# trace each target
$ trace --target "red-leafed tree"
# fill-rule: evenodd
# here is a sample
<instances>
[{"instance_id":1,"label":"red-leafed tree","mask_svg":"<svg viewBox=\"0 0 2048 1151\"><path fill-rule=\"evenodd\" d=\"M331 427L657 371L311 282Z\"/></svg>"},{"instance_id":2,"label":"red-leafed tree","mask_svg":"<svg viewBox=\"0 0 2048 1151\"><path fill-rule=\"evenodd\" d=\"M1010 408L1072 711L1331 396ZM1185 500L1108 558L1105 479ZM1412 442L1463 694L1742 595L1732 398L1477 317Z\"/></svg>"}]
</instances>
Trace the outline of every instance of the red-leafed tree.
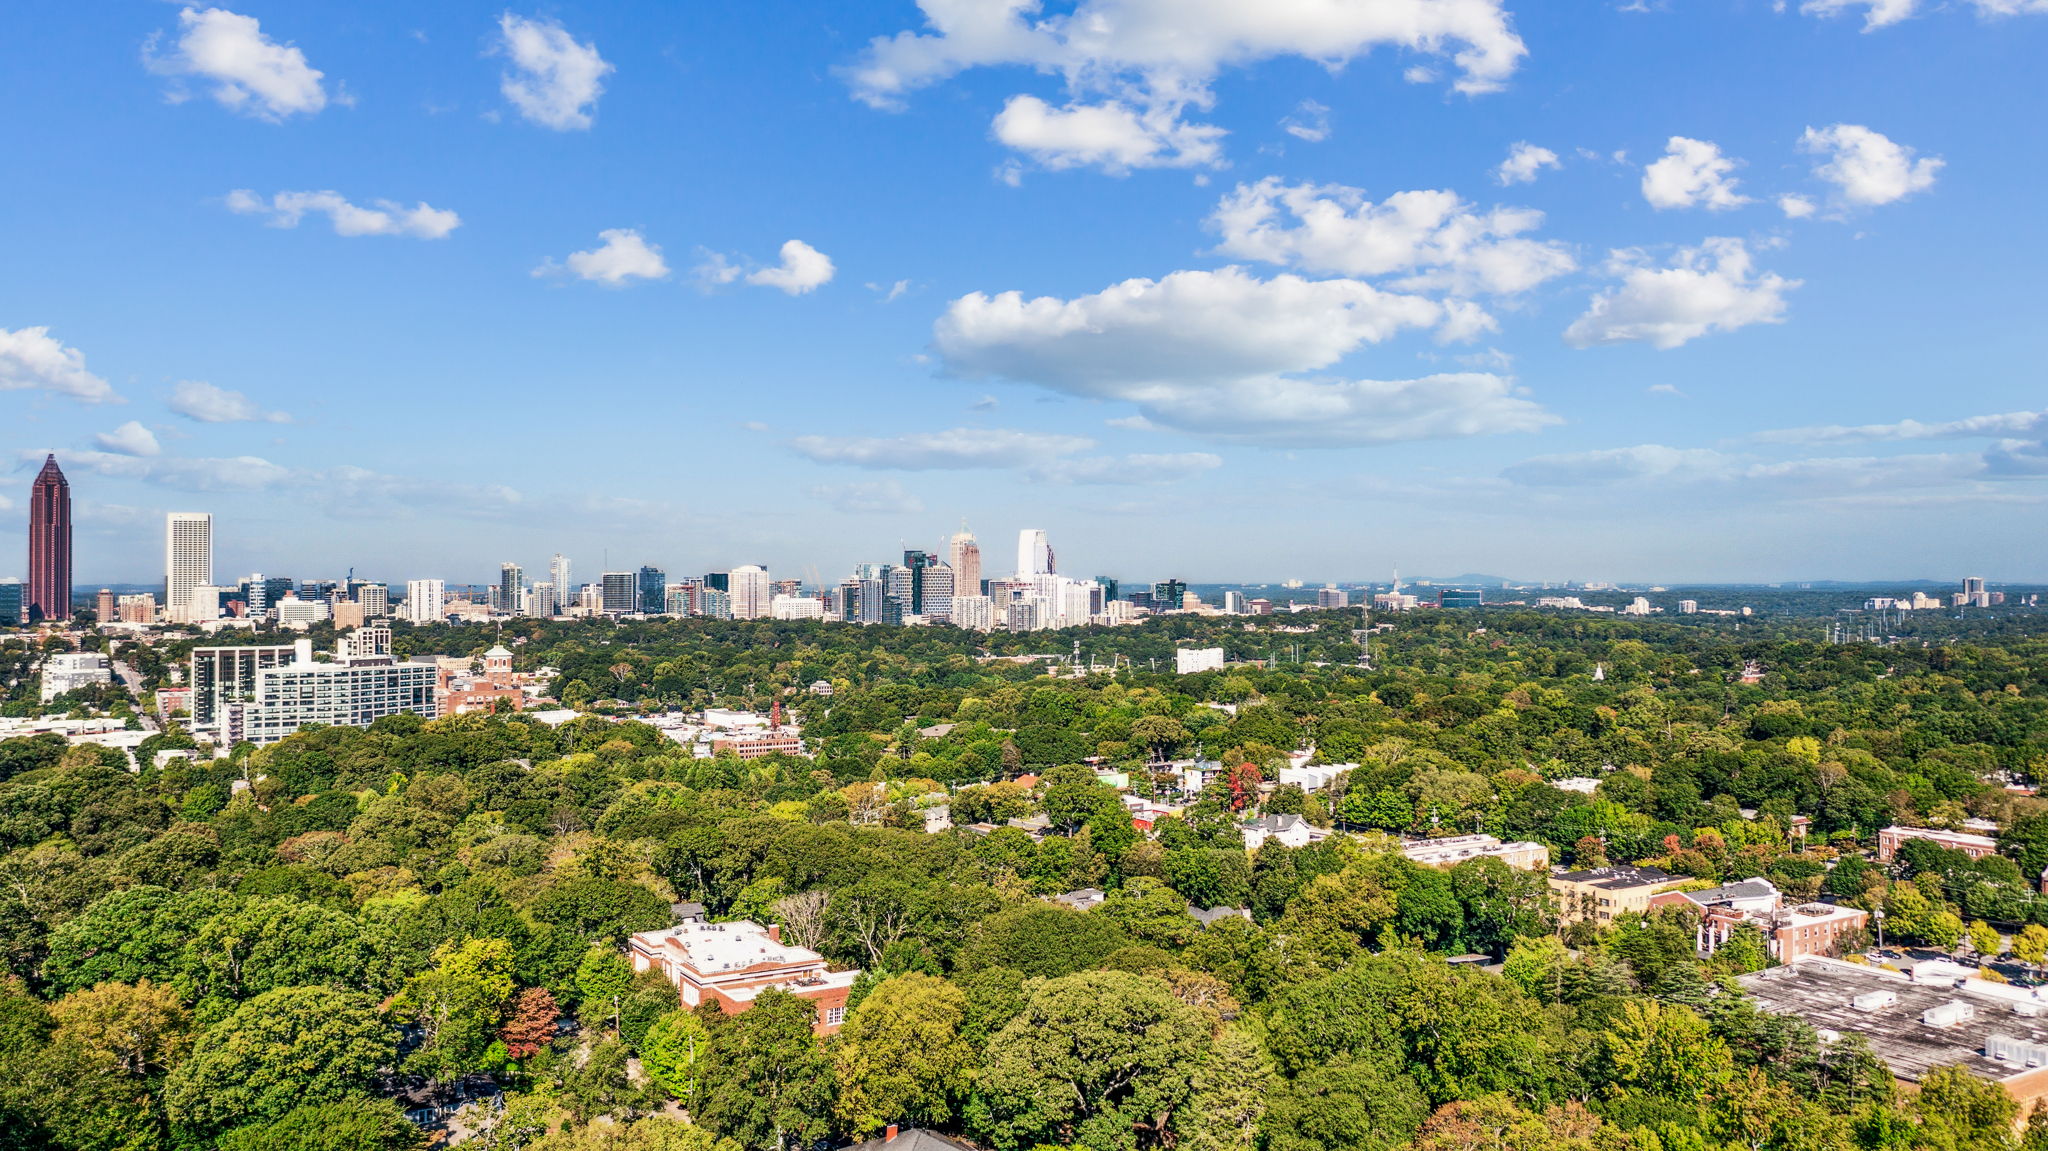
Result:
<instances>
[{"instance_id":1,"label":"red-leafed tree","mask_svg":"<svg viewBox=\"0 0 2048 1151\"><path fill-rule=\"evenodd\" d=\"M1241 811L1256 799L1262 776L1258 767L1250 763L1243 763L1229 771L1228 781L1232 811Z\"/></svg>"},{"instance_id":2,"label":"red-leafed tree","mask_svg":"<svg viewBox=\"0 0 2048 1151\"><path fill-rule=\"evenodd\" d=\"M515 999L509 1018L499 1032L499 1036L511 1058L524 1059L543 1049L555 1036L559 1008L552 994L544 988L535 987L522 990Z\"/></svg>"}]
</instances>

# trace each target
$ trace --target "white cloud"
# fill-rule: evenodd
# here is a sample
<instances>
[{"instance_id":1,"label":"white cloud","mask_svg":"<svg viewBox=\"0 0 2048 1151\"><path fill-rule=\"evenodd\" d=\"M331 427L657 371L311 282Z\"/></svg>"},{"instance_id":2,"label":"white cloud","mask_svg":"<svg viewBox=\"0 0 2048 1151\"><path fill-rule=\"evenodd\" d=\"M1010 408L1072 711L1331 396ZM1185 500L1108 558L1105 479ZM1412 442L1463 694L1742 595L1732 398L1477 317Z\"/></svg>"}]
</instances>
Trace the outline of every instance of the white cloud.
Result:
<instances>
[{"instance_id":1,"label":"white cloud","mask_svg":"<svg viewBox=\"0 0 2048 1151\"><path fill-rule=\"evenodd\" d=\"M1295 112L1281 121L1280 125L1287 133L1305 141L1313 143L1325 141L1331 133L1329 107L1311 99L1302 101Z\"/></svg>"},{"instance_id":2,"label":"white cloud","mask_svg":"<svg viewBox=\"0 0 2048 1151\"><path fill-rule=\"evenodd\" d=\"M1836 186L1840 202L1856 207L1886 205L1932 187L1944 161L1934 157L1915 158L1915 149L1899 144L1862 125L1836 124L1824 129L1807 128L1800 141L1800 150L1828 158L1814 170L1814 175Z\"/></svg>"},{"instance_id":3,"label":"white cloud","mask_svg":"<svg viewBox=\"0 0 2048 1151\"><path fill-rule=\"evenodd\" d=\"M780 250L781 263L777 266L759 270L745 277L749 284L775 288L791 295L805 294L829 282L835 274L835 266L828 256L800 240L792 239L783 244Z\"/></svg>"},{"instance_id":4,"label":"white cloud","mask_svg":"<svg viewBox=\"0 0 2048 1151\"><path fill-rule=\"evenodd\" d=\"M197 9L188 6L180 12L180 32L168 52L156 52L160 37L152 36L143 53L149 69L164 76L198 78L211 83L211 95L220 104L236 112L275 122L294 114L319 112L328 100L322 84L323 73L310 67L302 51L293 45L277 43L264 35L256 19L219 8ZM181 88L172 89L173 100L186 98Z\"/></svg>"},{"instance_id":5,"label":"white cloud","mask_svg":"<svg viewBox=\"0 0 2048 1151\"><path fill-rule=\"evenodd\" d=\"M422 201L410 209L390 200L377 200L372 208L356 206L334 191L291 191L278 193L268 201L248 189L231 191L224 201L230 210L239 214L264 214L270 218L266 221L271 227L294 228L307 213L326 214L338 236L390 235L427 239L443 239L462 223L455 212L433 208Z\"/></svg>"},{"instance_id":6,"label":"white cloud","mask_svg":"<svg viewBox=\"0 0 2048 1151\"><path fill-rule=\"evenodd\" d=\"M1681 249L1667 267L1651 266L1638 251L1616 252L1611 269L1622 278L1619 286L1595 295L1588 310L1563 335L1575 347L1641 341L1667 351L1708 333L1732 331L1752 324L1782 322L1786 302L1783 295L1801 284L1770 273L1756 274L1750 253L1739 238L1708 238L1700 247Z\"/></svg>"},{"instance_id":7,"label":"white cloud","mask_svg":"<svg viewBox=\"0 0 2048 1151\"><path fill-rule=\"evenodd\" d=\"M824 501L843 514L916 514L925 511L924 503L895 480L872 481L811 486L810 495Z\"/></svg>"},{"instance_id":8,"label":"white cloud","mask_svg":"<svg viewBox=\"0 0 2048 1151\"><path fill-rule=\"evenodd\" d=\"M1810 217L1817 211L1817 206L1810 198L1796 194L1786 194L1778 197L1778 205L1785 216L1789 219L1802 219Z\"/></svg>"},{"instance_id":9,"label":"white cloud","mask_svg":"<svg viewBox=\"0 0 2048 1151\"><path fill-rule=\"evenodd\" d=\"M1418 290L1439 289L1461 294L1515 294L1575 269L1575 262L1564 244L1528 239L1524 234L1542 225L1543 213L1529 209L1499 207L1482 212L1447 190L1403 191L1376 204L1359 189L1336 185L1288 185L1270 177L1225 196L1207 223L1223 237L1218 250L1243 258L1353 276L1410 275L1395 286Z\"/></svg>"},{"instance_id":10,"label":"white cloud","mask_svg":"<svg viewBox=\"0 0 2048 1151\"><path fill-rule=\"evenodd\" d=\"M1935 423L1925 423L1910 419L1887 424L1859 425L1829 425L1768 431L1754 436L1758 441L1776 443L1849 443L1941 439L2021 437L2048 438L2048 410L2003 413Z\"/></svg>"},{"instance_id":11,"label":"white cloud","mask_svg":"<svg viewBox=\"0 0 2048 1151\"><path fill-rule=\"evenodd\" d=\"M1019 292L957 298L934 327L934 346L949 374L966 379L1008 378L1069 395L1130 402L1150 424L1225 441L1272 444L1337 445L1533 430L1556 420L1504 378L1481 373L1439 375L1417 380L1357 380L1299 375L1324 370L1352 352L1409 330L1434 328L1445 319L1445 306L1423 297L1388 293L1356 280L1311 281L1289 274L1262 281L1238 268L1176 272L1159 280L1133 279L1085 297L1027 299Z\"/></svg>"},{"instance_id":12,"label":"white cloud","mask_svg":"<svg viewBox=\"0 0 2048 1151\"><path fill-rule=\"evenodd\" d=\"M1181 481L1220 467L1223 459L1211 453L1189 452L1061 459L1035 466L1029 473L1031 478L1044 483L1087 485L1162 485Z\"/></svg>"},{"instance_id":13,"label":"white cloud","mask_svg":"<svg viewBox=\"0 0 2048 1151\"><path fill-rule=\"evenodd\" d=\"M1549 149L1522 141L1512 145L1508 157L1497 167L1495 175L1496 181L1503 186L1534 182L1543 168L1560 168L1561 163L1557 154Z\"/></svg>"},{"instance_id":14,"label":"white cloud","mask_svg":"<svg viewBox=\"0 0 2048 1151\"><path fill-rule=\"evenodd\" d=\"M1983 17L2006 17L2027 14L2048 14L2048 0L1970 0Z\"/></svg>"},{"instance_id":15,"label":"white cloud","mask_svg":"<svg viewBox=\"0 0 2048 1151\"><path fill-rule=\"evenodd\" d=\"M1593 486L1664 479L1700 479L1724 476L1732 465L1730 457L1711 449L1681 449L1652 444L1534 457L1503 469L1502 476L1518 484L1543 487Z\"/></svg>"},{"instance_id":16,"label":"white cloud","mask_svg":"<svg viewBox=\"0 0 2048 1151\"><path fill-rule=\"evenodd\" d=\"M660 247L649 243L634 229L605 229L598 234L602 244L595 249L572 252L565 261L566 268L549 262L534 269L534 275L541 276L566 272L584 280L620 287L635 279L657 280L665 278L671 273L662 256Z\"/></svg>"},{"instance_id":17,"label":"white cloud","mask_svg":"<svg viewBox=\"0 0 2048 1151\"><path fill-rule=\"evenodd\" d=\"M1715 211L1733 209L1751 201L1737 192L1737 182L1732 175L1740 162L1723 155L1715 143L1675 135L1668 140L1665 156L1645 166L1641 184L1642 194L1651 205L1661 210L1702 206Z\"/></svg>"},{"instance_id":18,"label":"white cloud","mask_svg":"<svg viewBox=\"0 0 2048 1151\"><path fill-rule=\"evenodd\" d=\"M881 437L800 436L791 441L792 449L817 462L886 470L943 470L1020 467L1087 450L1095 445L1086 437L1005 429L956 428L944 431Z\"/></svg>"},{"instance_id":19,"label":"white cloud","mask_svg":"<svg viewBox=\"0 0 2048 1151\"><path fill-rule=\"evenodd\" d=\"M597 100L603 92L602 79L615 69L599 55L594 43L578 43L559 23L542 19L529 19L507 12L500 17L501 47L513 65L502 75L501 92L527 120L560 131L590 129Z\"/></svg>"},{"instance_id":20,"label":"white cloud","mask_svg":"<svg viewBox=\"0 0 2048 1151\"><path fill-rule=\"evenodd\" d=\"M1836 16L1859 9L1864 11L1864 31L1871 31L1900 22L1915 14L1920 0L1804 0L1800 7L1801 13L1823 16ZM1981 7L1984 0L1978 0Z\"/></svg>"},{"instance_id":21,"label":"white cloud","mask_svg":"<svg viewBox=\"0 0 2048 1151\"><path fill-rule=\"evenodd\" d=\"M1134 168L1219 166L1223 130L1211 125L1191 124L1180 119L1181 106L1168 103L1136 107L1114 99L1098 103L1071 102L1058 109L1031 95L1010 97L992 125L998 141L1028 155L1050 170L1092 166L1118 176Z\"/></svg>"},{"instance_id":22,"label":"white cloud","mask_svg":"<svg viewBox=\"0 0 2048 1151\"><path fill-rule=\"evenodd\" d=\"M1072 85L1102 88L1134 79L1154 94L1199 93L1222 68L1293 55L1334 67L1382 46L1451 58L1461 72L1456 87L1468 93L1501 88L1527 52L1500 0L1377 0L1369 4L1306 0L1266 0L1254 6L1237 0L1083 0L1070 12L1042 17L1035 0L919 0L930 33L904 32L874 39L848 75L857 97L876 106L893 107L908 93L974 67L1014 65L1061 73Z\"/></svg>"},{"instance_id":23,"label":"white cloud","mask_svg":"<svg viewBox=\"0 0 2048 1151\"><path fill-rule=\"evenodd\" d=\"M0 391L40 390L68 396L90 403L120 401L107 381L87 371L83 353L50 337L48 326L10 330L0 327Z\"/></svg>"},{"instance_id":24,"label":"white cloud","mask_svg":"<svg viewBox=\"0 0 2048 1151\"><path fill-rule=\"evenodd\" d=\"M58 459L68 469L83 469L105 476L137 480L186 491L216 492L261 490L281 485L293 478L293 470L258 457L208 458L145 457L105 451L58 452Z\"/></svg>"},{"instance_id":25,"label":"white cloud","mask_svg":"<svg viewBox=\"0 0 2048 1151\"><path fill-rule=\"evenodd\" d=\"M174 412L194 420L207 423L254 422L289 423L292 417L280 411L265 412L252 400L242 393L200 381L182 381L176 385L166 405Z\"/></svg>"},{"instance_id":26,"label":"white cloud","mask_svg":"<svg viewBox=\"0 0 2048 1151\"><path fill-rule=\"evenodd\" d=\"M152 457L161 454L161 446L153 432L138 421L130 420L110 432L96 434L95 441L100 449L117 454L140 457Z\"/></svg>"},{"instance_id":27,"label":"white cloud","mask_svg":"<svg viewBox=\"0 0 2048 1151\"><path fill-rule=\"evenodd\" d=\"M1054 166L1098 166L1113 172L1139 167L1211 165L1220 161L1221 128L1184 121L1185 110L1212 106L1211 83L1223 69L1280 57L1303 57L1333 69L1383 46L1452 59L1459 73L1454 87L1471 94L1502 88L1527 52L1500 0L1374 0L1370 3L1291 0L1082 0L1069 11L1046 16L1037 0L918 0L928 30L874 38L846 75L856 97L874 107L900 108L908 94L975 67L1017 66L1062 76L1071 102L1058 109L1032 96L1013 97L996 122L996 136Z\"/></svg>"}]
</instances>

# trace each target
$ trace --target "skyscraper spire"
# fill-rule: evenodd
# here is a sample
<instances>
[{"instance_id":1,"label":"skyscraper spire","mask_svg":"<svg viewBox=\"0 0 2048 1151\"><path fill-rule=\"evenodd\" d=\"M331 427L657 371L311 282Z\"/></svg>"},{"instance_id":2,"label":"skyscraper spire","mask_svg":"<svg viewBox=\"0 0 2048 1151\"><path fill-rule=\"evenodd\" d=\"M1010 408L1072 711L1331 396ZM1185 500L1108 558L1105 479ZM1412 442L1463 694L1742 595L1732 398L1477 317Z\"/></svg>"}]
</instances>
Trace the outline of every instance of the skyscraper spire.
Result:
<instances>
[{"instance_id":1,"label":"skyscraper spire","mask_svg":"<svg viewBox=\"0 0 2048 1151\"><path fill-rule=\"evenodd\" d=\"M26 614L30 621L68 619L71 614L72 554L71 506L68 481L51 453L32 485L29 512L29 581Z\"/></svg>"}]
</instances>

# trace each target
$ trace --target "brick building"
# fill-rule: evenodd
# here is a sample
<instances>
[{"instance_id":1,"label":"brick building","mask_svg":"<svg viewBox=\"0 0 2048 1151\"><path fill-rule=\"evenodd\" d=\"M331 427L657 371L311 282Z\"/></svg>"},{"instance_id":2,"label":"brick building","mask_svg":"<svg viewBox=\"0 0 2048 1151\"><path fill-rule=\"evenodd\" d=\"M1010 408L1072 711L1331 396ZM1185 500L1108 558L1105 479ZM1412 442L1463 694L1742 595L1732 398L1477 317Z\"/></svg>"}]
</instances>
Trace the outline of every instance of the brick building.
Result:
<instances>
[{"instance_id":1,"label":"brick building","mask_svg":"<svg viewBox=\"0 0 2048 1151\"><path fill-rule=\"evenodd\" d=\"M815 1034L822 1036L834 1034L843 1022L848 993L859 972L855 970L832 972L819 952L781 942L779 927L744 921L713 923L692 915L673 927L631 935L627 948L636 973L659 969L678 989L682 1005L689 1009L715 999L728 1015L749 1009L759 993L773 986L816 1004Z\"/></svg>"}]
</instances>

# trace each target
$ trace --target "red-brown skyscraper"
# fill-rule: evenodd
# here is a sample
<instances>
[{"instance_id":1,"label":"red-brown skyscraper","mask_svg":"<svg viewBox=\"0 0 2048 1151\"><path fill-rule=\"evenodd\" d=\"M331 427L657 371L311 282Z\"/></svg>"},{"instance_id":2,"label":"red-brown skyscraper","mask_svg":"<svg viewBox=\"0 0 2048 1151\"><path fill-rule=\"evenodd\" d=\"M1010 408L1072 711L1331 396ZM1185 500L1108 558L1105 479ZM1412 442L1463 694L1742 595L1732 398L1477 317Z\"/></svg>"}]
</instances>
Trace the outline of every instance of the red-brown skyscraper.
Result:
<instances>
[{"instance_id":1,"label":"red-brown skyscraper","mask_svg":"<svg viewBox=\"0 0 2048 1151\"><path fill-rule=\"evenodd\" d=\"M33 484L29 510L29 577L26 613L30 621L67 619L71 614L72 553L72 525L68 482L51 454Z\"/></svg>"}]
</instances>

